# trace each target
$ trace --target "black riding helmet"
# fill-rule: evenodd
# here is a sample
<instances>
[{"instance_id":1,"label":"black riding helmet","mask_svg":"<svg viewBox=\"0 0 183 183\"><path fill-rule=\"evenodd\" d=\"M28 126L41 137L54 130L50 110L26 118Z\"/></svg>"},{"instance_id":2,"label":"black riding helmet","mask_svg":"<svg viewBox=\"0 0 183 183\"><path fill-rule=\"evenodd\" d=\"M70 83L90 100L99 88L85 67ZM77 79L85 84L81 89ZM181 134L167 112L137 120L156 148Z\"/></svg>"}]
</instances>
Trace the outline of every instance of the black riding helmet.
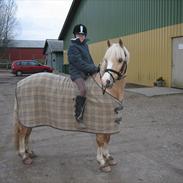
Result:
<instances>
[{"instance_id":1,"label":"black riding helmet","mask_svg":"<svg viewBox=\"0 0 183 183\"><path fill-rule=\"evenodd\" d=\"M86 26L82 24L78 24L77 26L76 24L73 30L73 34L76 35L77 33L82 34L84 34L86 37L87 33L87 29Z\"/></svg>"}]
</instances>

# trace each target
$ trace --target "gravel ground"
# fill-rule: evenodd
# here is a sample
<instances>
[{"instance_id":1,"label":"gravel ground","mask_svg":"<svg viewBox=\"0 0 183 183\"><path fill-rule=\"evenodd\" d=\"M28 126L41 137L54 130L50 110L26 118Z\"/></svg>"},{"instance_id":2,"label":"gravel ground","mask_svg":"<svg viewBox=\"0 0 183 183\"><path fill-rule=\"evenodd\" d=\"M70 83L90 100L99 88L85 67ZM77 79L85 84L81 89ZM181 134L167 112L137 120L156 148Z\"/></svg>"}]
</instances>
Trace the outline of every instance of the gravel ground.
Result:
<instances>
[{"instance_id":1,"label":"gravel ground","mask_svg":"<svg viewBox=\"0 0 183 183\"><path fill-rule=\"evenodd\" d=\"M33 148L38 156L30 167L23 165L20 159L17 155L13 143L13 115L14 89L18 80L24 77L15 77L9 72L0 72L0 183L92 183L175 183L183 183L183 94L157 96L155 97L146 97L142 95L130 92L126 92L125 97L123 115L123 120L120 133L112 136L110 144L110 148L111 152L118 162L118 165L112 168L112 172L108 173L101 173L96 162L96 148L95 135L85 133L61 131L47 127L35 128L32 133L31 139Z\"/></svg>"}]
</instances>

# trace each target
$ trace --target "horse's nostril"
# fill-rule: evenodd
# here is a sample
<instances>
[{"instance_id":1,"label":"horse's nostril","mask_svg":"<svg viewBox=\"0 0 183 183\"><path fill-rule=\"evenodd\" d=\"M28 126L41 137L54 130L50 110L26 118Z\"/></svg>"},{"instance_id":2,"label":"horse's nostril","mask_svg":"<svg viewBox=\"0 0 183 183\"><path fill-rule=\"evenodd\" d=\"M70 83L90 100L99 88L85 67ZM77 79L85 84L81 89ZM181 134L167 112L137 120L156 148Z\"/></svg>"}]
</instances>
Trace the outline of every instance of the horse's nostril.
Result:
<instances>
[{"instance_id":1,"label":"horse's nostril","mask_svg":"<svg viewBox=\"0 0 183 183\"><path fill-rule=\"evenodd\" d=\"M107 80L106 83L108 86L110 84L110 80Z\"/></svg>"}]
</instances>

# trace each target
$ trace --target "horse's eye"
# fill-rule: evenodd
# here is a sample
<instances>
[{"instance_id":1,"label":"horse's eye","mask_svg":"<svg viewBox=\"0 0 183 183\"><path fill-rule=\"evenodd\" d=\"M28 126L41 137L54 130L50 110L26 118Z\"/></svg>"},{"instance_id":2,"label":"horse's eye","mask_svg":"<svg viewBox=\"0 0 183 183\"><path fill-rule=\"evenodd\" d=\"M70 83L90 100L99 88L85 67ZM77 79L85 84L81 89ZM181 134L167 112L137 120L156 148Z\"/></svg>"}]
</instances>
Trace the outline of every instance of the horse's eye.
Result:
<instances>
[{"instance_id":1,"label":"horse's eye","mask_svg":"<svg viewBox=\"0 0 183 183\"><path fill-rule=\"evenodd\" d=\"M119 63L123 63L121 62L123 61L121 57L118 61Z\"/></svg>"}]
</instances>

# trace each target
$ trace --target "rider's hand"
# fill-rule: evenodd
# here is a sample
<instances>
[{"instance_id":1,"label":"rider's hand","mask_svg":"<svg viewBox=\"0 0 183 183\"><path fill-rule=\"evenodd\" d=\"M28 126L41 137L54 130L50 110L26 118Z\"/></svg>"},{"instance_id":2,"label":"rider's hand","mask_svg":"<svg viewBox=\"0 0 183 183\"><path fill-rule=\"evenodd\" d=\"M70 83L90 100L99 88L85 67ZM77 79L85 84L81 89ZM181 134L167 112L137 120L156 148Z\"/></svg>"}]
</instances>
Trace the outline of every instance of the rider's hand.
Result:
<instances>
[{"instance_id":1,"label":"rider's hand","mask_svg":"<svg viewBox=\"0 0 183 183\"><path fill-rule=\"evenodd\" d=\"M97 72L100 72L100 63L97 68Z\"/></svg>"}]
</instances>

